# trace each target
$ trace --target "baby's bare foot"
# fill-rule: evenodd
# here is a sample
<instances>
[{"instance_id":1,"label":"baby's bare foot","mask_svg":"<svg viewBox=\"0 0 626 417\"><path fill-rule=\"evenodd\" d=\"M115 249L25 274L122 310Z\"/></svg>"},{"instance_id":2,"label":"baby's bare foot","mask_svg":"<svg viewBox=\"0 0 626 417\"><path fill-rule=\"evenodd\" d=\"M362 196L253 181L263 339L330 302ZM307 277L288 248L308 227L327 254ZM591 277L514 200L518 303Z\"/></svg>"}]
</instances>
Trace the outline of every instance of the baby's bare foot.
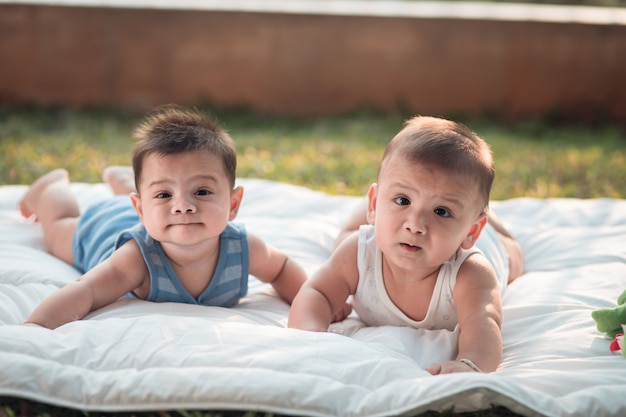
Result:
<instances>
[{"instance_id":1,"label":"baby's bare foot","mask_svg":"<svg viewBox=\"0 0 626 417\"><path fill-rule=\"evenodd\" d=\"M102 173L102 180L108 183L115 195L121 195L128 194L134 191L136 191L134 181L134 174L133 169L129 166L111 166L104 169Z\"/></svg>"},{"instance_id":2,"label":"baby's bare foot","mask_svg":"<svg viewBox=\"0 0 626 417\"><path fill-rule=\"evenodd\" d=\"M64 181L69 183L69 173L64 169L56 169L44 175L35 181L29 188L25 195L18 203L18 210L23 217L27 219L37 220L35 210L36 203L42 193L49 185L59 181Z\"/></svg>"}]
</instances>

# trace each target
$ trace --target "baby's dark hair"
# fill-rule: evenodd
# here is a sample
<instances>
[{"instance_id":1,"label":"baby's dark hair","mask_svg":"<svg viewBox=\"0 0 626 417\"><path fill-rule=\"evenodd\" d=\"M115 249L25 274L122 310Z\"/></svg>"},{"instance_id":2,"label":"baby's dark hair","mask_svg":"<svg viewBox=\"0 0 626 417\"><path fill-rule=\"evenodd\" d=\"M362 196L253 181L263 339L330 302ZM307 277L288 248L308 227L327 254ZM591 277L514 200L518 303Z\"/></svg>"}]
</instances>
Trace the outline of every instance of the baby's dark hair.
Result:
<instances>
[{"instance_id":1,"label":"baby's dark hair","mask_svg":"<svg viewBox=\"0 0 626 417\"><path fill-rule=\"evenodd\" d=\"M166 155L192 151L207 152L220 158L231 187L234 187L236 174L236 153L232 139L220 126L205 115L196 110L185 109L177 106L166 106L158 109L147 117L134 131L134 136L137 140L132 159L135 178L135 185L138 191L141 178L143 165L146 157L153 154Z\"/></svg>"},{"instance_id":2,"label":"baby's dark hair","mask_svg":"<svg viewBox=\"0 0 626 417\"><path fill-rule=\"evenodd\" d=\"M463 124L439 118L422 116L416 116L406 122L405 126L390 142L382 157L381 168L394 153L401 152L411 162L428 165L438 168L457 175L461 178L473 179L478 186L487 210L491 189L495 174L491 149L487 143Z\"/></svg>"}]
</instances>

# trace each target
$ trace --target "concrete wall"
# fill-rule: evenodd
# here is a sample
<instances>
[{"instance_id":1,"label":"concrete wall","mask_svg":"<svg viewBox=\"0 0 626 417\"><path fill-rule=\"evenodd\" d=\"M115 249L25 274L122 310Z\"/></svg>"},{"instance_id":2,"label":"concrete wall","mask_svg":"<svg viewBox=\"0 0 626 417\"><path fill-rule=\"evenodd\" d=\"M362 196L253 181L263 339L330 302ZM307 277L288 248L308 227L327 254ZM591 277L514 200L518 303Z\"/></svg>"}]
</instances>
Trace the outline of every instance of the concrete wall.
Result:
<instances>
[{"instance_id":1,"label":"concrete wall","mask_svg":"<svg viewBox=\"0 0 626 417\"><path fill-rule=\"evenodd\" d=\"M455 113L476 114L490 112L511 118L557 112L571 119L601 117L626 122L626 25L623 13L616 22L569 22L565 19L500 20L491 16L465 17L399 12L394 16L371 13L349 13L297 12L113 7L0 3L0 102L80 106L85 105L151 106L165 103L196 104L201 101L229 105L244 105L268 112L292 114L336 114L364 106L390 112L400 107L414 113L442 115Z\"/></svg>"}]
</instances>

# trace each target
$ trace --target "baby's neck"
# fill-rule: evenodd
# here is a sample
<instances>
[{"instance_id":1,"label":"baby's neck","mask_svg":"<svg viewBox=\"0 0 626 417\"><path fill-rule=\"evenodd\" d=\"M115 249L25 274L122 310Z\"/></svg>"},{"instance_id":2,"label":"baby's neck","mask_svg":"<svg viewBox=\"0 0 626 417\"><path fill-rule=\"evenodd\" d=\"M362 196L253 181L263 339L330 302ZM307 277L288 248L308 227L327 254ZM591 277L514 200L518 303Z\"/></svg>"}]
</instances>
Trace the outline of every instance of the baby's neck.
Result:
<instances>
[{"instance_id":1,"label":"baby's neck","mask_svg":"<svg viewBox=\"0 0 626 417\"><path fill-rule=\"evenodd\" d=\"M188 250L188 248L182 248L182 250L172 250L171 246L168 250L164 250L176 275L181 283L192 296L196 298L207 288L211 281L215 272L219 258L220 249L219 246L211 250Z\"/></svg>"}]
</instances>

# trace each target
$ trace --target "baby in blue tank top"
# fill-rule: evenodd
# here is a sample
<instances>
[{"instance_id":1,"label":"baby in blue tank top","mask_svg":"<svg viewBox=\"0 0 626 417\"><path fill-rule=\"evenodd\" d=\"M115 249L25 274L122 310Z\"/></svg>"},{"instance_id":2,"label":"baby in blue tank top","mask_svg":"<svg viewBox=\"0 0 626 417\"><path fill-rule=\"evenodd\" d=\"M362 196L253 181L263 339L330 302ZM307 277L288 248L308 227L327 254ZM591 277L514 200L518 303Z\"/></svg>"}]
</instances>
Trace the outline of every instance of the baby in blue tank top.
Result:
<instances>
[{"instance_id":1,"label":"baby in blue tank top","mask_svg":"<svg viewBox=\"0 0 626 417\"><path fill-rule=\"evenodd\" d=\"M146 300L156 302L178 302L211 306L232 307L247 293L249 268L249 251L247 234L244 226L229 222L219 238L219 257L215 272L207 288L197 297L193 297L182 285L160 243L152 238L147 232L145 226L141 224L128 196L117 196L111 199L89 207L82 215L74 234L73 243L74 266L83 273L91 269L106 259L117 249L130 240L134 239L148 268L150 277L150 291ZM128 296L135 296L131 291Z\"/></svg>"},{"instance_id":2,"label":"baby in blue tank top","mask_svg":"<svg viewBox=\"0 0 626 417\"><path fill-rule=\"evenodd\" d=\"M130 167L111 167L103 172L103 178L119 196L89 208L81 216L66 170L58 169L43 176L31 186L19 204L22 216L33 217L40 222L48 252L73 265L84 273L79 280L64 287L47 298L31 313L26 323L55 328L105 306L128 294L143 300L162 302L177 302L228 307L233 306L246 294L249 274L273 286L282 299L290 304L307 277L303 268L285 254L246 231L244 227L233 223L242 200L243 188L235 186L236 154L232 140L227 133L201 113L177 107L166 107L149 116L135 131L137 142Z\"/></svg>"}]
</instances>

